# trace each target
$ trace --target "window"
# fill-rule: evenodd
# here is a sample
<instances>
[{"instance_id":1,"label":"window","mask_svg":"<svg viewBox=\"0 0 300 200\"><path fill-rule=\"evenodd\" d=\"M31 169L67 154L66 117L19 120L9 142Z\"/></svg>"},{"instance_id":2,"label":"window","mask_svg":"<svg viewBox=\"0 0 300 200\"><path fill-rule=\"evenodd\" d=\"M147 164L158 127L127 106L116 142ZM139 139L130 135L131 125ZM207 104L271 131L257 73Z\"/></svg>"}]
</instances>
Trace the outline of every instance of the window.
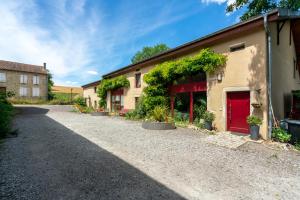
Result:
<instances>
[{"instance_id":1,"label":"window","mask_svg":"<svg viewBox=\"0 0 300 200\"><path fill-rule=\"evenodd\" d=\"M97 93L97 87L94 87L94 93Z\"/></svg>"},{"instance_id":2,"label":"window","mask_svg":"<svg viewBox=\"0 0 300 200\"><path fill-rule=\"evenodd\" d=\"M20 87L20 92L19 90L20 93L21 98L22 97L27 96L27 88L25 87Z\"/></svg>"},{"instance_id":3,"label":"window","mask_svg":"<svg viewBox=\"0 0 300 200\"><path fill-rule=\"evenodd\" d=\"M33 83L34 85L38 85L39 83L39 76L35 75L33 77Z\"/></svg>"},{"instance_id":4,"label":"window","mask_svg":"<svg viewBox=\"0 0 300 200\"><path fill-rule=\"evenodd\" d=\"M20 75L20 83L25 84L27 83L27 75L22 75L24 74Z\"/></svg>"},{"instance_id":5,"label":"window","mask_svg":"<svg viewBox=\"0 0 300 200\"><path fill-rule=\"evenodd\" d=\"M237 44L230 46L230 52L234 52L237 51L244 49L245 49L245 43L240 43L238 44Z\"/></svg>"},{"instance_id":6,"label":"window","mask_svg":"<svg viewBox=\"0 0 300 200\"><path fill-rule=\"evenodd\" d=\"M4 73L0 73L0 82L6 82L6 74Z\"/></svg>"},{"instance_id":7,"label":"window","mask_svg":"<svg viewBox=\"0 0 300 200\"><path fill-rule=\"evenodd\" d=\"M37 87L33 87L32 90L32 96L35 97L39 97L40 95L40 89Z\"/></svg>"},{"instance_id":8,"label":"window","mask_svg":"<svg viewBox=\"0 0 300 200\"><path fill-rule=\"evenodd\" d=\"M141 73L137 73L136 75L135 73L135 84L136 88L140 88L141 86Z\"/></svg>"}]
</instances>

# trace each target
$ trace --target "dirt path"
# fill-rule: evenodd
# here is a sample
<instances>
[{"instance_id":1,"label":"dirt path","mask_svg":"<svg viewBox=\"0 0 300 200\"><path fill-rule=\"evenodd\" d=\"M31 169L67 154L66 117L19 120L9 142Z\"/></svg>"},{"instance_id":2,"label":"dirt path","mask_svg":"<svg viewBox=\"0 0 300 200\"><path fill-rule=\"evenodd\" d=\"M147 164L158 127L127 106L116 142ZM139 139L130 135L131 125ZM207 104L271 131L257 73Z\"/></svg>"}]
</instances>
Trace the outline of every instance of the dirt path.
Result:
<instances>
[{"instance_id":1,"label":"dirt path","mask_svg":"<svg viewBox=\"0 0 300 200\"><path fill-rule=\"evenodd\" d=\"M149 131L143 130L138 122L133 122L107 117L94 117L70 112L70 107L64 106L38 106L21 108L22 112L15 120L15 127L19 128L19 137L7 139L0 144L0 199L300 199L300 157L298 153L270 150L258 144L248 143L237 149L230 149L210 144L204 141L207 135L184 129L178 129L174 131Z\"/></svg>"}]
</instances>

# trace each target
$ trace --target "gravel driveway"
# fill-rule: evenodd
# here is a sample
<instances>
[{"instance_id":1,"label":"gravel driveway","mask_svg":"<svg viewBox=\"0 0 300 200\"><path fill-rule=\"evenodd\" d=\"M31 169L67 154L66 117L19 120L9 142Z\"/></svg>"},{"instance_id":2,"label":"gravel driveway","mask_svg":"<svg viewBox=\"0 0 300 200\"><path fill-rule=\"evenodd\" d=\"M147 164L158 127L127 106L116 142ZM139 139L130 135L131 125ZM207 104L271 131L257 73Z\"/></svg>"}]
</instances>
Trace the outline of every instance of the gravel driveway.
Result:
<instances>
[{"instance_id":1,"label":"gravel driveway","mask_svg":"<svg viewBox=\"0 0 300 200\"><path fill-rule=\"evenodd\" d=\"M19 129L19 137L6 139L0 143L0 199L165 199L300 199L300 154L295 152L287 151L272 150L260 144L252 143L247 143L236 149L231 149L207 143L205 139L208 135L187 129L178 129L170 131L151 131L142 129L140 122L132 122L117 118L93 116L71 112L71 108L67 106L26 106L17 108L22 112L15 118L15 127Z\"/></svg>"}]
</instances>

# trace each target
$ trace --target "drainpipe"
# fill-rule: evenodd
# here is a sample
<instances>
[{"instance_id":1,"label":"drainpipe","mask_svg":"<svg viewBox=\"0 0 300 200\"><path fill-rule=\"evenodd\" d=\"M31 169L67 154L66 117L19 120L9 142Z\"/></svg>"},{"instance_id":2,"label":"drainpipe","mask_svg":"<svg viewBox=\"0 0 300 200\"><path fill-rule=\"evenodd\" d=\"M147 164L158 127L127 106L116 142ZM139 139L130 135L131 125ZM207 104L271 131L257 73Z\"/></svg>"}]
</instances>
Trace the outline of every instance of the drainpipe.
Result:
<instances>
[{"instance_id":1,"label":"drainpipe","mask_svg":"<svg viewBox=\"0 0 300 200\"><path fill-rule=\"evenodd\" d=\"M272 51L270 30L268 26L268 14L265 14L264 17L264 26L266 34L267 40L267 59L268 77L267 83L268 89L267 87L268 93L268 101L269 99L268 108L268 138L270 139L272 134L273 120L273 116L272 97Z\"/></svg>"}]
</instances>

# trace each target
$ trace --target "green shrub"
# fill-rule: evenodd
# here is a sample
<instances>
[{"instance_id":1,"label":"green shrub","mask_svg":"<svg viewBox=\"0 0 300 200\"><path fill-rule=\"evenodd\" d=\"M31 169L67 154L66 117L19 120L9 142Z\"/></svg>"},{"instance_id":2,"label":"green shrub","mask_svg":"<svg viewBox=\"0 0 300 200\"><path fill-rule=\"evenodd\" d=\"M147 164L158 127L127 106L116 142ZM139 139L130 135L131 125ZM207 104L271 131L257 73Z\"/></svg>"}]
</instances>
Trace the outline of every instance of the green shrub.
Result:
<instances>
[{"instance_id":1,"label":"green shrub","mask_svg":"<svg viewBox=\"0 0 300 200\"><path fill-rule=\"evenodd\" d=\"M272 133L272 138L276 141L283 142L281 143L286 143L290 141L291 137L291 135L284 130L280 128L273 128Z\"/></svg>"},{"instance_id":2,"label":"green shrub","mask_svg":"<svg viewBox=\"0 0 300 200\"><path fill-rule=\"evenodd\" d=\"M168 108L164 106L156 106L151 113L151 117L150 118L155 121L159 122L163 122L168 121Z\"/></svg>"},{"instance_id":3,"label":"green shrub","mask_svg":"<svg viewBox=\"0 0 300 200\"><path fill-rule=\"evenodd\" d=\"M80 97L76 97L74 100L74 103L81 106L87 106L85 100L82 96L78 96Z\"/></svg>"},{"instance_id":4,"label":"green shrub","mask_svg":"<svg viewBox=\"0 0 300 200\"><path fill-rule=\"evenodd\" d=\"M90 107L84 106L77 104L75 104L75 107L80 111L78 112L85 113L90 113L94 111L94 109Z\"/></svg>"},{"instance_id":5,"label":"green shrub","mask_svg":"<svg viewBox=\"0 0 300 200\"><path fill-rule=\"evenodd\" d=\"M8 101L7 100L7 96L8 98L9 94L1 93L0 96L0 138L4 138L10 131L11 127L11 123L13 115L13 108L12 104Z\"/></svg>"},{"instance_id":6,"label":"green shrub","mask_svg":"<svg viewBox=\"0 0 300 200\"><path fill-rule=\"evenodd\" d=\"M47 102L47 103L51 105L72 105L73 103L74 102L64 100L62 99L53 99Z\"/></svg>"},{"instance_id":7,"label":"green shrub","mask_svg":"<svg viewBox=\"0 0 300 200\"><path fill-rule=\"evenodd\" d=\"M203 119L207 122L213 122L215 119L215 114L211 112L207 111L204 111L206 112L203 114Z\"/></svg>"},{"instance_id":8,"label":"green shrub","mask_svg":"<svg viewBox=\"0 0 300 200\"><path fill-rule=\"evenodd\" d=\"M113 90L124 87L127 87L127 89L130 85L130 83L126 77L127 76L120 76L110 79L103 79L97 89L97 93L99 98L100 98L99 105L104 108L106 107L106 104L107 92Z\"/></svg>"},{"instance_id":9,"label":"green shrub","mask_svg":"<svg viewBox=\"0 0 300 200\"><path fill-rule=\"evenodd\" d=\"M262 119L256 116L252 115L250 116L248 116L247 119L247 123L252 126L255 125L259 126L260 125L262 124Z\"/></svg>"},{"instance_id":10,"label":"green shrub","mask_svg":"<svg viewBox=\"0 0 300 200\"><path fill-rule=\"evenodd\" d=\"M294 146L296 150L300 151L300 142L298 140L294 145Z\"/></svg>"},{"instance_id":11,"label":"green shrub","mask_svg":"<svg viewBox=\"0 0 300 200\"><path fill-rule=\"evenodd\" d=\"M198 54L194 56L184 57L184 58L171 61L164 62L157 65L152 69L144 76L144 80L148 86L144 89L145 95L145 100L144 102L147 110L149 111L153 110L157 106L166 106L170 103L168 96L168 86L172 85L177 79L190 76L194 74L204 73L202 72L212 73L222 66L226 64L226 56L219 54L215 53L210 49L203 49Z\"/></svg>"},{"instance_id":12,"label":"green shrub","mask_svg":"<svg viewBox=\"0 0 300 200\"><path fill-rule=\"evenodd\" d=\"M47 104L48 102L46 100L42 99L9 99L9 102L13 104L27 104L32 105L43 104Z\"/></svg>"},{"instance_id":13,"label":"green shrub","mask_svg":"<svg viewBox=\"0 0 300 200\"><path fill-rule=\"evenodd\" d=\"M194 107L194 111L193 111L196 118L203 119L203 116L207 109L206 105L195 105Z\"/></svg>"}]
</instances>

